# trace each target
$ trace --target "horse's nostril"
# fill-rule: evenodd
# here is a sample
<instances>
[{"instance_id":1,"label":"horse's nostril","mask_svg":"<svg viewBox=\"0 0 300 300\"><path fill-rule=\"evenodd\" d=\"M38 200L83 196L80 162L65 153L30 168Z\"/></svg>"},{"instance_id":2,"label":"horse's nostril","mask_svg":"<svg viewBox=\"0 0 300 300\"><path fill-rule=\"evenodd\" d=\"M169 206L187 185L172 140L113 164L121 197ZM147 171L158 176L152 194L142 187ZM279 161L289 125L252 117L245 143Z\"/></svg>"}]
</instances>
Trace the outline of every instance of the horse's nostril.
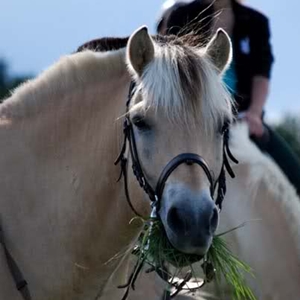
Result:
<instances>
[{"instance_id":1,"label":"horse's nostril","mask_svg":"<svg viewBox=\"0 0 300 300\"><path fill-rule=\"evenodd\" d=\"M184 222L180 216L179 209L175 207L171 207L168 213L167 220L167 222L169 226L173 231L178 233L184 230Z\"/></svg>"},{"instance_id":2,"label":"horse's nostril","mask_svg":"<svg viewBox=\"0 0 300 300\"><path fill-rule=\"evenodd\" d=\"M219 219L218 209L215 207L213 210L212 217L211 215L210 225L211 233L214 233L216 231L218 224L218 217Z\"/></svg>"}]
</instances>

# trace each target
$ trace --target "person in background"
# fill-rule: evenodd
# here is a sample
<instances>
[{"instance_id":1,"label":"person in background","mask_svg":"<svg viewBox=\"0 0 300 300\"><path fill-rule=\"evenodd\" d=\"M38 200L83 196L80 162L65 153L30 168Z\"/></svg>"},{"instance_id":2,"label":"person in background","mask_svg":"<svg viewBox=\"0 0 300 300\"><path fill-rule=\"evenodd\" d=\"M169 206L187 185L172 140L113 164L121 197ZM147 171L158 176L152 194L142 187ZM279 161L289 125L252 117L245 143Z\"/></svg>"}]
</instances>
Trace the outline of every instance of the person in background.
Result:
<instances>
[{"instance_id":1,"label":"person in background","mask_svg":"<svg viewBox=\"0 0 300 300\"><path fill-rule=\"evenodd\" d=\"M224 81L236 100L237 110L239 118L244 120L248 123L250 136L261 150L270 154L297 190L298 195L300 195L300 161L282 138L263 122L264 110L270 87L271 68L274 60L270 40L270 30L268 18L258 11L244 5L239 0L212 0L174 1L169 0L157 25L157 32L162 35L174 34L179 36L191 33L201 36L205 41L221 27L231 36L233 50L233 61L224 76Z\"/></svg>"}]
</instances>

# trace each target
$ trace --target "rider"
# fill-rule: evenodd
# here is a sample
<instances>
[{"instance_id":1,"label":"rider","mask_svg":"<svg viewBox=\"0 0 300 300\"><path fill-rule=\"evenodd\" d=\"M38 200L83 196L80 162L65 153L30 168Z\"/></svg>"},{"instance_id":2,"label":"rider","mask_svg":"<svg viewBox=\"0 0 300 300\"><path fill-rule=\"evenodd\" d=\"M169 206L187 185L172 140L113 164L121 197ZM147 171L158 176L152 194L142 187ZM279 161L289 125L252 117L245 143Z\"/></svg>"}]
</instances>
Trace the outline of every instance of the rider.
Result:
<instances>
[{"instance_id":1,"label":"rider","mask_svg":"<svg viewBox=\"0 0 300 300\"><path fill-rule=\"evenodd\" d=\"M237 0L196 0L185 3L181 1L168 1L174 3L166 8L157 26L157 30L159 34L169 34L182 35L191 32L197 33L206 38L220 27L224 28L231 37L233 48L233 62L224 77L225 82L236 100L239 116L248 123L250 136L260 149L269 153L296 188L298 195L300 195L300 161L282 138L263 122L264 108L269 91L271 70L273 59L272 51L270 43L270 31L268 18L259 12L253 9L243 5Z\"/></svg>"}]
</instances>

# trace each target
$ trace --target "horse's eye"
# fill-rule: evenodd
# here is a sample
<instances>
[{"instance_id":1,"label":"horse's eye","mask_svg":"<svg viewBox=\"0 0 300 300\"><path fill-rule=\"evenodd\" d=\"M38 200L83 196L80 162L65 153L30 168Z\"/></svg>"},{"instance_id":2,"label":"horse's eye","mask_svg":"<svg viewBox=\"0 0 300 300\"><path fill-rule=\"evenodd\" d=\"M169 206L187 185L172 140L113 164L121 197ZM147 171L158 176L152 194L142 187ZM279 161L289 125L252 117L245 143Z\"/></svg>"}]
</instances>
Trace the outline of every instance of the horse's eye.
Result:
<instances>
[{"instance_id":1,"label":"horse's eye","mask_svg":"<svg viewBox=\"0 0 300 300\"><path fill-rule=\"evenodd\" d=\"M226 120L223 124L221 129L220 132L222 135L228 130L230 125L230 121Z\"/></svg>"},{"instance_id":2,"label":"horse's eye","mask_svg":"<svg viewBox=\"0 0 300 300\"><path fill-rule=\"evenodd\" d=\"M144 119L143 117L139 116L135 116L134 118L133 116L132 123L140 130L141 130L145 131L150 129L150 127Z\"/></svg>"}]
</instances>

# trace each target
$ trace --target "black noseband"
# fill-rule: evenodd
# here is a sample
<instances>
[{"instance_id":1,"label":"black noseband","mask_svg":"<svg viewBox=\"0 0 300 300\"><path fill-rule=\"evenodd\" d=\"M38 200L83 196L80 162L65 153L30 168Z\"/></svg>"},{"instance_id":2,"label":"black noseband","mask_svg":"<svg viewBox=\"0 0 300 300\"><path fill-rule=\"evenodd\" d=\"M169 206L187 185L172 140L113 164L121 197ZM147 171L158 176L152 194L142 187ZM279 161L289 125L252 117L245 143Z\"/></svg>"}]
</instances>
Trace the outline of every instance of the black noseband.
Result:
<instances>
[{"instance_id":1,"label":"black noseband","mask_svg":"<svg viewBox=\"0 0 300 300\"><path fill-rule=\"evenodd\" d=\"M214 186L213 182L213 178L207 164L203 158L197 154L191 153L182 153L175 157L166 165L161 174L157 183L156 189L155 192L159 200L160 199L161 199L166 181L173 171L180 165L184 163L188 165L197 164L203 169L209 181L210 185L211 196L212 194L213 196L213 186Z\"/></svg>"}]
</instances>

